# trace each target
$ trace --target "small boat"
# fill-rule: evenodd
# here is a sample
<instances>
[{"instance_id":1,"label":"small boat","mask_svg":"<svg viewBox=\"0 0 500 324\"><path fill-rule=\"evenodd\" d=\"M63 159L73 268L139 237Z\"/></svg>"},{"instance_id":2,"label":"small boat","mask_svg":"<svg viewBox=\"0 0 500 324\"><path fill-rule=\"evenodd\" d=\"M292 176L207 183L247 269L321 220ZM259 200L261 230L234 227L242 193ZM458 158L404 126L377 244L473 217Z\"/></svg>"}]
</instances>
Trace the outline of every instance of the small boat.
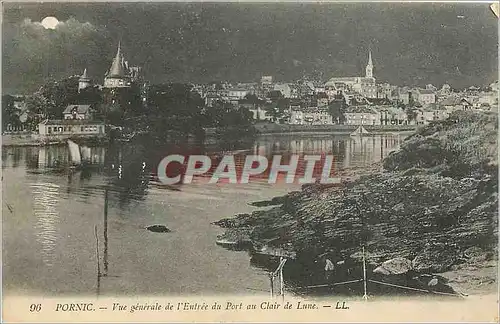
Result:
<instances>
[{"instance_id":1,"label":"small boat","mask_svg":"<svg viewBox=\"0 0 500 324\"><path fill-rule=\"evenodd\" d=\"M350 134L350 136L361 136L370 134L363 126L359 126L355 131Z\"/></svg>"},{"instance_id":2,"label":"small boat","mask_svg":"<svg viewBox=\"0 0 500 324\"><path fill-rule=\"evenodd\" d=\"M80 146L76 143L69 139L67 140L70 156L70 164L69 168L74 170L78 170L87 169L90 167L90 162L86 159L90 159L90 148L85 146ZM83 160L82 158L83 155Z\"/></svg>"},{"instance_id":3,"label":"small boat","mask_svg":"<svg viewBox=\"0 0 500 324\"><path fill-rule=\"evenodd\" d=\"M79 167L82 165L82 161L80 148L78 144L68 139L67 141L70 155L71 163L72 167Z\"/></svg>"}]
</instances>

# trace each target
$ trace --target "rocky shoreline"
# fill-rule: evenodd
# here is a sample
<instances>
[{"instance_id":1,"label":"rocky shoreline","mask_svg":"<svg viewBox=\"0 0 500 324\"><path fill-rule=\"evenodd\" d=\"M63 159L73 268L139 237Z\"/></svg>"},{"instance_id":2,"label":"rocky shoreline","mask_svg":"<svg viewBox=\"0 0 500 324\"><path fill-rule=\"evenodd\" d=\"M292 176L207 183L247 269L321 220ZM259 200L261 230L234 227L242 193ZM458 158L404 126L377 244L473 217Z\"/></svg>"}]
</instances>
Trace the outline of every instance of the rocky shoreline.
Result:
<instances>
[{"instance_id":1,"label":"rocky shoreline","mask_svg":"<svg viewBox=\"0 0 500 324\"><path fill-rule=\"evenodd\" d=\"M219 239L238 241L252 250L266 246L277 247L297 253L296 263L304 270L311 268L325 254L336 261L347 259L359 263L362 257L361 248L365 248L367 261L371 270L394 258L404 259L411 263L411 271L420 275L440 273L450 286L460 290L485 291L495 285L496 277L497 252L498 206L497 115L471 112L458 112L445 121L438 122L421 129L405 140L398 151L390 155L380 164L364 170L345 170L343 177L350 177L341 187L328 187L317 185L305 186L299 191L265 202L258 202L253 205L268 208L222 220L216 223L227 230ZM469 287L475 273L486 278L478 278L483 288Z\"/></svg>"}]
</instances>

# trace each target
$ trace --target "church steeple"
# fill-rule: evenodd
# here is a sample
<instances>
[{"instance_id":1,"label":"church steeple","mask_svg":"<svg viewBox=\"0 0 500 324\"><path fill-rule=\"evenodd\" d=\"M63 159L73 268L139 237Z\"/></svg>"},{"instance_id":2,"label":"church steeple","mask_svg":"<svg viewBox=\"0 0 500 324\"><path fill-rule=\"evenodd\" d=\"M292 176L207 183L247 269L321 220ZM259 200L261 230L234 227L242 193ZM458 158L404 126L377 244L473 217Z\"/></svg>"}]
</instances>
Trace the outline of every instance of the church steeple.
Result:
<instances>
[{"instance_id":1,"label":"church steeple","mask_svg":"<svg viewBox=\"0 0 500 324\"><path fill-rule=\"evenodd\" d=\"M125 76L125 70L123 64L123 60L124 60L123 56L121 52L121 44L119 41L117 52L110 69L109 72L109 77L121 77Z\"/></svg>"},{"instance_id":2,"label":"church steeple","mask_svg":"<svg viewBox=\"0 0 500 324\"><path fill-rule=\"evenodd\" d=\"M369 52L368 63L365 70L365 76L368 78L373 78L373 64L372 60L371 49L369 49Z\"/></svg>"}]
</instances>

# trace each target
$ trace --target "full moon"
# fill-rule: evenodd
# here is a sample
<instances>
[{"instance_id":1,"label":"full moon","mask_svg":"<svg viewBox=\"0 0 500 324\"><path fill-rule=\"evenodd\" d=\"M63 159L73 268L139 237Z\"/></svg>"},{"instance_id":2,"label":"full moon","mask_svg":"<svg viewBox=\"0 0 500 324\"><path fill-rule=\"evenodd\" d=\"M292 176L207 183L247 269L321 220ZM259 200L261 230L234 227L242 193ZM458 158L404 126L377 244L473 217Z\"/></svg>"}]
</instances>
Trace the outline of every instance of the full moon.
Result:
<instances>
[{"instance_id":1,"label":"full moon","mask_svg":"<svg viewBox=\"0 0 500 324\"><path fill-rule=\"evenodd\" d=\"M55 29L59 22L57 18L50 16L45 18L44 18L41 23L44 28L47 29Z\"/></svg>"}]
</instances>

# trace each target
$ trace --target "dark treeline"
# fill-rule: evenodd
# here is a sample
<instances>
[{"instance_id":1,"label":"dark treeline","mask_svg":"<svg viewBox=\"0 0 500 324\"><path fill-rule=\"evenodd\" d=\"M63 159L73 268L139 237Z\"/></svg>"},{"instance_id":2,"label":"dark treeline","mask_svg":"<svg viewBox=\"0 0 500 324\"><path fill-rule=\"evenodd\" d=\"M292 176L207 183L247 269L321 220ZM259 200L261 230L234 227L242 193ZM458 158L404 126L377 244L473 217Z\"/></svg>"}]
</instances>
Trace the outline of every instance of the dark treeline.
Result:
<instances>
[{"instance_id":1,"label":"dark treeline","mask_svg":"<svg viewBox=\"0 0 500 324\"><path fill-rule=\"evenodd\" d=\"M125 132L136 133L148 133L160 136L170 132L176 132L182 134L200 135L204 128L215 128L225 135L238 134L239 136L253 132L252 121L252 113L245 108L236 109L232 104L220 101L207 106L203 98L188 84L175 83L154 85L146 87L135 84L125 89L102 89L96 86L83 89L78 92L78 77L71 77L56 81L52 81L45 84L32 94L21 99L11 96L4 96L2 101L3 121L3 128L9 125L26 124L28 129L35 130L38 123L45 119L62 119L64 109L70 104L86 104L91 105L93 118L104 121L109 125L122 127ZM15 106L16 100L24 101L24 105L20 108ZM20 115L26 115L25 121L21 121Z\"/></svg>"}]
</instances>

